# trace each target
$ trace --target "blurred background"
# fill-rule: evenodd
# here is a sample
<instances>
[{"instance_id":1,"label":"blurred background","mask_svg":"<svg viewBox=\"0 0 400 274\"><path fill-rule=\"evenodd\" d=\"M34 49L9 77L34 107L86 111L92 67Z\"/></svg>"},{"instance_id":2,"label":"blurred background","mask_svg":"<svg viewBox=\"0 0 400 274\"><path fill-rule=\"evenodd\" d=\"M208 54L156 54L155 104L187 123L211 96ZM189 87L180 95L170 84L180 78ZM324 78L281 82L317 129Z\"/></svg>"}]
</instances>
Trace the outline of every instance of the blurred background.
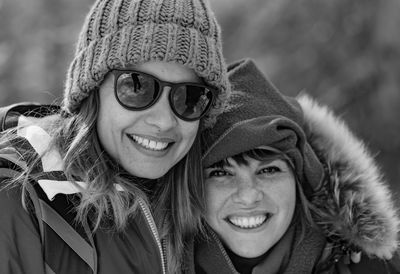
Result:
<instances>
[{"instance_id":1,"label":"blurred background","mask_svg":"<svg viewBox=\"0 0 400 274\"><path fill-rule=\"evenodd\" d=\"M350 125L356 135L364 140L377 159L396 196L400 197L400 39L399 31L400 21L400 0L352 0L210 0L221 25L223 33L225 58L229 62L246 57L252 57L272 81L284 93L290 95L306 92L322 103L327 104ZM0 0L0 106L21 101L36 101L45 103L60 102L66 71L74 52L74 44L85 16L94 0Z\"/></svg>"}]
</instances>

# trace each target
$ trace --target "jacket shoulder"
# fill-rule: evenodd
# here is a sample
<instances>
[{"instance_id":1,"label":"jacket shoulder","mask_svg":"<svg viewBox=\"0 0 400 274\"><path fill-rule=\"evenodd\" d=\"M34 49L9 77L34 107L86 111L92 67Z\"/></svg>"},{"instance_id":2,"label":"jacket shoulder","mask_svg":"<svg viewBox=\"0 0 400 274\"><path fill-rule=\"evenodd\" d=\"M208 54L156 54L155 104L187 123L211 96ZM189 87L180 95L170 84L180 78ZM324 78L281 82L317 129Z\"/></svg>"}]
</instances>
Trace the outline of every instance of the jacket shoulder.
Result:
<instances>
[{"instance_id":1,"label":"jacket shoulder","mask_svg":"<svg viewBox=\"0 0 400 274\"><path fill-rule=\"evenodd\" d=\"M17 122L16 121L19 115L24 115L34 117L43 117L60 111L60 107L55 105L43 105L38 103L30 102L23 102L0 107L0 131L3 131L9 128L16 126Z\"/></svg>"},{"instance_id":2,"label":"jacket shoulder","mask_svg":"<svg viewBox=\"0 0 400 274\"><path fill-rule=\"evenodd\" d=\"M45 273L43 260L41 252L36 252L41 250L41 245L39 232L32 215L23 208L21 200L21 188L16 187L9 189L0 189L0 217L1 221L0 228L0 262L0 273Z\"/></svg>"},{"instance_id":3,"label":"jacket shoulder","mask_svg":"<svg viewBox=\"0 0 400 274\"><path fill-rule=\"evenodd\" d=\"M3 229L6 227L15 225L17 223L23 222L26 226L28 219L32 221L29 213L24 207L22 201L22 186L13 186L11 187L7 187L1 188L0 193L0 219L2 220L1 227Z\"/></svg>"},{"instance_id":4,"label":"jacket shoulder","mask_svg":"<svg viewBox=\"0 0 400 274\"><path fill-rule=\"evenodd\" d=\"M349 267L351 273L356 274L373 274L380 273L393 274L400 273L399 257L397 252L397 254L390 260L384 260L377 258L370 258L366 256L363 257L359 263L355 264L350 264Z\"/></svg>"}]
</instances>

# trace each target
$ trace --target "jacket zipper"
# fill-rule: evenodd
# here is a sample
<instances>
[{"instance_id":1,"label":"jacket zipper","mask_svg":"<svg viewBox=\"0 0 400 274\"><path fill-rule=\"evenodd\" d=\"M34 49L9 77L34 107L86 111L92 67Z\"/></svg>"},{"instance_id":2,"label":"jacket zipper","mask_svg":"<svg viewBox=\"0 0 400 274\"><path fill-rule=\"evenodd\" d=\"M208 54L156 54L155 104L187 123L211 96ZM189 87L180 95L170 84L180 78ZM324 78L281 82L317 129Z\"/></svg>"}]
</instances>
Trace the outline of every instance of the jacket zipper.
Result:
<instances>
[{"instance_id":1,"label":"jacket zipper","mask_svg":"<svg viewBox=\"0 0 400 274\"><path fill-rule=\"evenodd\" d=\"M163 254L162 252L163 258L163 260L166 266L167 262L166 264L167 261L166 254L167 254L166 247L165 239L163 239L162 241L161 239L162 250Z\"/></svg>"},{"instance_id":2,"label":"jacket zipper","mask_svg":"<svg viewBox=\"0 0 400 274\"><path fill-rule=\"evenodd\" d=\"M139 198L138 201L141 208L144 214L151 231L155 241L158 247L160 254L162 270L162 274L166 274L166 262L164 252L165 254L164 249L160 239L158 233L154 220L150 212L150 210L143 200Z\"/></svg>"}]
</instances>

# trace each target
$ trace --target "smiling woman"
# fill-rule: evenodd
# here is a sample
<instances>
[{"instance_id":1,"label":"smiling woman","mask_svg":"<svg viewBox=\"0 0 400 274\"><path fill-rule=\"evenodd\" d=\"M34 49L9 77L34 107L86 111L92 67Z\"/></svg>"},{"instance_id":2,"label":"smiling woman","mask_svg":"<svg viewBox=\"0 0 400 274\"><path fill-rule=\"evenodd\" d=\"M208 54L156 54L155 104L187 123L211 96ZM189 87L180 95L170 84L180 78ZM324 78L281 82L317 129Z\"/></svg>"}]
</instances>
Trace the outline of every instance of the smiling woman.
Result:
<instances>
[{"instance_id":1,"label":"smiling woman","mask_svg":"<svg viewBox=\"0 0 400 274\"><path fill-rule=\"evenodd\" d=\"M326 107L322 107L305 95L295 98L288 97L280 93L257 68L252 60L246 59L228 66L228 73L232 88L232 95L228 100L226 109L218 118L216 125L202 132L204 173L207 205L204 221L204 234L200 234L187 244L192 247L186 268L188 273L293 273L399 273L389 261L396 253L400 221L386 183L382 181L374 161L362 143L354 137L344 123L335 117ZM360 251L364 254L360 263Z\"/></svg>"},{"instance_id":2,"label":"smiling woman","mask_svg":"<svg viewBox=\"0 0 400 274\"><path fill-rule=\"evenodd\" d=\"M205 170L207 206L207 213L206 218L208 223L221 238L228 248L238 255L247 258L254 258L262 255L279 241L290 225L295 210L296 196L296 181L289 163L281 155L269 150L260 149L250 151L228 158L213 165Z\"/></svg>"},{"instance_id":3,"label":"smiling woman","mask_svg":"<svg viewBox=\"0 0 400 274\"><path fill-rule=\"evenodd\" d=\"M7 129L0 138L0 273L179 273L186 239L196 232L201 223L200 217L204 208L199 130L211 127L222 109L229 90L222 50L220 29L206 0L97 0L89 11L78 39L74 57L67 72L62 107L54 107L19 105L0 109L0 113L7 113L0 124Z\"/></svg>"},{"instance_id":4,"label":"smiling woman","mask_svg":"<svg viewBox=\"0 0 400 274\"><path fill-rule=\"evenodd\" d=\"M169 95L173 91L169 88L157 91L158 95L151 96L146 108L140 106L141 111L132 111L126 108L126 99L121 97L118 101L115 96L119 93L114 91L115 87L122 89L123 85L115 85L115 75L110 74L105 80L99 91L100 103L97 125L99 140L102 145L108 152L113 159L120 163L125 170L140 177L156 179L162 176L187 154L196 137L199 124L199 120L191 121L186 121L177 117L172 110L176 106L170 105ZM143 72L163 80L168 80L174 83L199 83L200 79L193 70L188 69L184 66L179 64L154 61L135 66L135 73ZM136 90L154 90L157 85L143 85L144 79L137 79ZM144 102L138 98L135 94L135 102ZM149 92L144 92L144 96L148 97ZM149 101L154 98L153 102Z\"/></svg>"}]
</instances>

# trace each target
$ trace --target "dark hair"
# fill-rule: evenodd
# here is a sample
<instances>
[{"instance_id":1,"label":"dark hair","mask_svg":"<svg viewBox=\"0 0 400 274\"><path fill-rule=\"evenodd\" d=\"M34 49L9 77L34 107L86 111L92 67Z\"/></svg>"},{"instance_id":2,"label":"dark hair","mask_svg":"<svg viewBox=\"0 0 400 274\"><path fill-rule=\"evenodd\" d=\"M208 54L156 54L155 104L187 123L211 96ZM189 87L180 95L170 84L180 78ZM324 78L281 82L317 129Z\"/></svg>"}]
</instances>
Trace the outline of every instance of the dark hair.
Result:
<instances>
[{"instance_id":1,"label":"dark hair","mask_svg":"<svg viewBox=\"0 0 400 274\"><path fill-rule=\"evenodd\" d=\"M222 160L210 166L215 167L222 168L226 166L232 166L228 160L230 158L240 165L247 165L248 163L246 157L254 159L260 161L265 161L271 159L278 159L286 161L289 167L293 172L296 184L296 205L295 210L292 221L292 224L299 224L300 228L301 237L299 243L303 239L308 227L312 226L314 228L315 224L310 211L312 207L310 203L306 197L303 191L302 184L305 182L301 182L296 175L295 167L292 161L289 156L282 152L274 148L267 147L263 148L258 148L254 149L238 154L232 156L228 158Z\"/></svg>"}]
</instances>

